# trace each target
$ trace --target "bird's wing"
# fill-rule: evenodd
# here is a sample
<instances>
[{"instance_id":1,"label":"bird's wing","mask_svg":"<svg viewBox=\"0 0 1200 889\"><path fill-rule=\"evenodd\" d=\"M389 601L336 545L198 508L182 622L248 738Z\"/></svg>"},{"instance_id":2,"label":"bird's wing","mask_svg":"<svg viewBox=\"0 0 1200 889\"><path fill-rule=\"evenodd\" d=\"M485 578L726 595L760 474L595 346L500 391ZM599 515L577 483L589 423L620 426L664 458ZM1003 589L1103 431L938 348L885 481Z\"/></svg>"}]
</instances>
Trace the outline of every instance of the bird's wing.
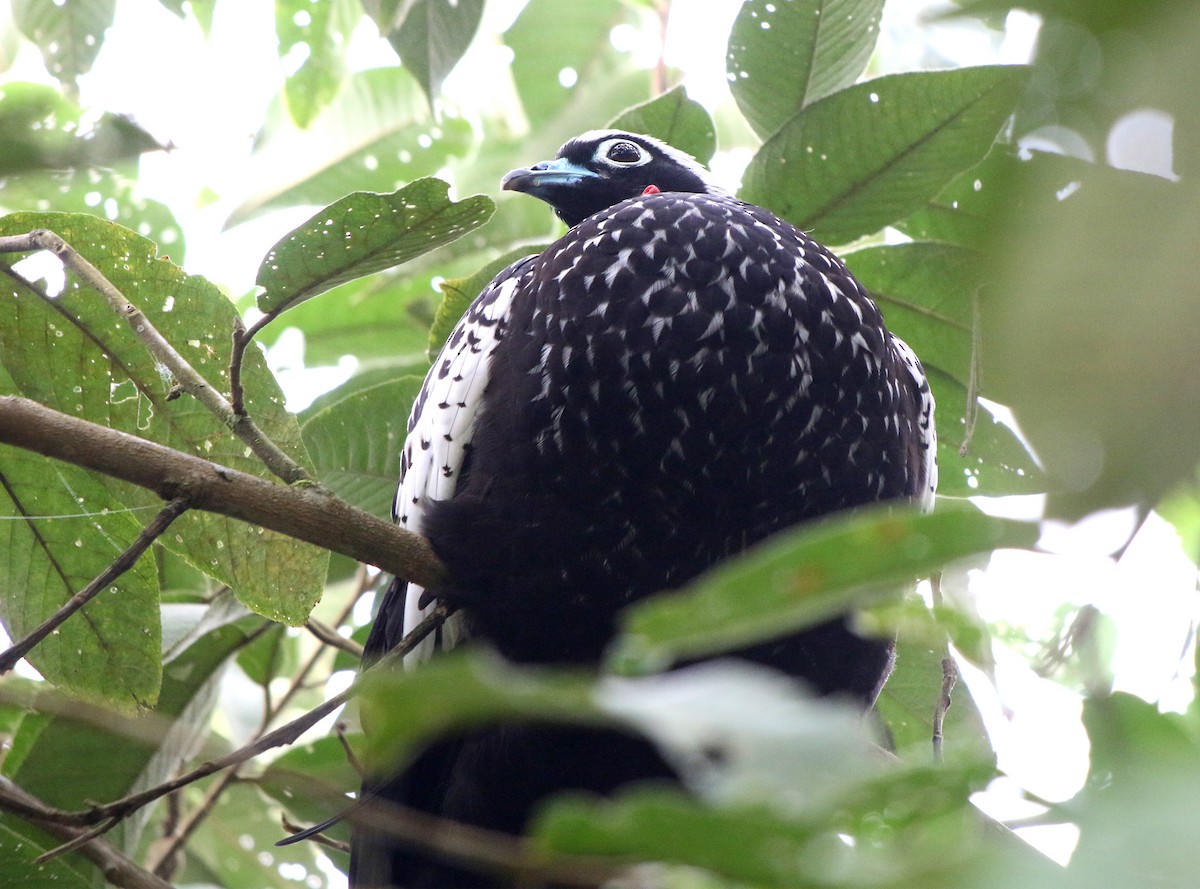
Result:
<instances>
[{"instance_id":1,"label":"bird's wing","mask_svg":"<svg viewBox=\"0 0 1200 889\"><path fill-rule=\"evenodd\" d=\"M900 338L891 333L891 340L903 367L908 374L915 394L918 411L918 443L922 453L921 468L913 492L924 511L932 511L938 482L936 425L934 416L935 404L928 381L920 361L913 350Z\"/></svg>"},{"instance_id":2,"label":"bird's wing","mask_svg":"<svg viewBox=\"0 0 1200 889\"><path fill-rule=\"evenodd\" d=\"M534 255L509 265L483 290L457 324L428 373L411 411L406 441L402 451L400 480L393 506L393 518L399 525L418 534L423 533L422 521L430 502L452 498L467 460L483 393L488 383L491 354L505 334L514 296L532 269ZM382 634L367 650L377 656L388 649L420 622L433 605L419 607L423 588L397 580L389 590L374 621ZM461 624L452 617L437 634L427 637L405 659L410 665L427 659L437 647L453 647L461 630ZM403 597L403 623L396 620Z\"/></svg>"}]
</instances>

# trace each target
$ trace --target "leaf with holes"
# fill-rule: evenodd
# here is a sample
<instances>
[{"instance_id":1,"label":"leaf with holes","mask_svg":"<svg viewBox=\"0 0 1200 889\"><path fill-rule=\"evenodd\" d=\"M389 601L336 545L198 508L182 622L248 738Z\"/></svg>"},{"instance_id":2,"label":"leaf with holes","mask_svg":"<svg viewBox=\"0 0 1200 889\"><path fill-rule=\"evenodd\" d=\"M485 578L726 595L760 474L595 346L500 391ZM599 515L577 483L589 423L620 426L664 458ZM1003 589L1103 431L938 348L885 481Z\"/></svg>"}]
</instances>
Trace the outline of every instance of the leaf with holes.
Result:
<instances>
[{"instance_id":1,"label":"leaf with holes","mask_svg":"<svg viewBox=\"0 0 1200 889\"><path fill-rule=\"evenodd\" d=\"M495 207L491 199L479 194L455 203L448 198L448 184L435 178L421 179L390 195L361 192L349 195L321 211L275 244L261 264L255 282L265 290L258 298L258 308L274 315L347 281L396 266L454 240L485 223Z\"/></svg>"},{"instance_id":2,"label":"leaf with holes","mask_svg":"<svg viewBox=\"0 0 1200 889\"><path fill-rule=\"evenodd\" d=\"M1026 80L1025 69L1014 66L986 66L954 70L910 73L883 77L845 89L810 105L786 122L759 150L747 168L739 197L767 208L827 243L844 243L876 231L922 207L958 175L985 157L1017 102Z\"/></svg>"},{"instance_id":3,"label":"leaf with holes","mask_svg":"<svg viewBox=\"0 0 1200 889\"><path fill-rule=\"evenodd\" d=\"M863 71L875 46L884 0L810 0L804 3L748 0L741 7L728 39L727 68L731 92L747 121L760 137L766 138L807 105L853 84Z\"/></svg>"},{"instance_id":4,"label":"leaf with holes","mask_svg":"<svg viewBox=\"0 0 1200 889\"><path fill-rule=\"evenodd\" d=\"M77 0L69 3L47 2L43 0L12 0L13 19L22 32L40 48L48 72L71 90L78 77L90 70L104 43L104 36L115 19L116 0Z\"/></svg>"},{"instance_id":5,"label":"leaf with holes","mask_svg":"<svg viewBox=\"0 0 1200 889\"><path fill-rule=\"evenodd\" d=\"M0 294L0 359L21 394L73 416L133 434L239 470L266 477L267 471L216 417L189 397L170 398L172 383L123 319L115 317L107 303L74 274L67 274L65 289L50 299L39 285L27 283L14 274ZM46 227L62 236L135 305L192 366L218 390L225 389L236 311L216 287L199 276L190 276L157 254L154 244L126 229L83 214L21 214L0 219L0 234L9 235ZM325 551L217 514L192 511L179 518L160 542L215 579L234 588L246 606L273 619L293 624L302 622L320 595L328 557ZM250 349L243 367L248 409L266 435L301 464L308 464L296 419L284 409L282 395L259 350ZM126 506L162 505L153 493L105 478L102 485ZM76 511L93 511L85 501Z\"/></svg>"}]
</instances>

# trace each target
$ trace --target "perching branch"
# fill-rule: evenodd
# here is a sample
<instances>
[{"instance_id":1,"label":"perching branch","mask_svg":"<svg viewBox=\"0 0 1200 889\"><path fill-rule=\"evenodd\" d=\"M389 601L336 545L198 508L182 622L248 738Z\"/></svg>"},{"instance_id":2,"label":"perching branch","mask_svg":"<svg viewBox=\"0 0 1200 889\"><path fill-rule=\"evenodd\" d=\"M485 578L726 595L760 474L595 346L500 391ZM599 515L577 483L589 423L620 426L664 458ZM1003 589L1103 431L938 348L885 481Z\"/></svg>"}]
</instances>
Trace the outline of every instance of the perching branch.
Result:
<instances>
[{"instance_id":1,"label":"perching branch","mask_svg":"<svg viewBox=\"0 0 1200 889\"><path fill-rule=\"evenodd\" d=\"M0 253L15 253L45 250L52 253L68 268L104 297L116 315L123 318L154 358L169 370L182 390L192 395L249 447L271 472L289 484L311 480L309 473L278 447L244 411L235 411L234 406L203 377L161 334L138 307L133 304L93 265L61 237L49 230L39 229L23 235L0 237Z\"/></svg>"},{"instance_id":2,"label":"perching branch","mask_svg":"<svg viewBox=\"0 0 1200 889\"><path fill-rule=\"evenodd\" d=\"M99 593L132 567L142 555L152 544L188 507L187 499L179 496L166 505L120 556L85 587L74 595L39 626L0 655L0 675L8 672L38 644L53 632L72 615L79 611Z\"/></svg>"},{"instance_id":3,"label":"perching branch","mask_svg":"<svg viewBox=\"0 0 1200 889\"><path fill-rule=\"evenodd\" d=\"M358 509L324 490L282 485L112 429L64 414L20 396L0 396L0 441L150 489L166 500L185 497L189 507L233 517L328 549L372 565L430 589L438 589L446 582L446 570L425 539Z\"/></svg>"}]
</instances>

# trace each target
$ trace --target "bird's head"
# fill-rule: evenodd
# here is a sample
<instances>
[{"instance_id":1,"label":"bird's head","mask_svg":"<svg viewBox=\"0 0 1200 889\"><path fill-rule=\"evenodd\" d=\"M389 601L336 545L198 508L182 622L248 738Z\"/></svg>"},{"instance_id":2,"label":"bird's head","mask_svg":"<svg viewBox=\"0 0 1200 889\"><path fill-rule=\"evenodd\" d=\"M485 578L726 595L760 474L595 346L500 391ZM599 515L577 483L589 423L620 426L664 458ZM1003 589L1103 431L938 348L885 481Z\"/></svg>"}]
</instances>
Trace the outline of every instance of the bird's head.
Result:
<instances>
[{"instance_id":1,"label":"bird's head","mask_svg":"<svg viewBox=\"0 0 1200 889\"><path fill-rule=\"evenodd\" d=\"M573 226L589 216L628 198L655 192L725 193L709 180L707 171L692 157L650 136L611 130L596 130L573 138L561 147L555 159L512 171L505 175L501 184L502 189L524 192L545 201L568 226Z\"/></svg>"}]
</instances>

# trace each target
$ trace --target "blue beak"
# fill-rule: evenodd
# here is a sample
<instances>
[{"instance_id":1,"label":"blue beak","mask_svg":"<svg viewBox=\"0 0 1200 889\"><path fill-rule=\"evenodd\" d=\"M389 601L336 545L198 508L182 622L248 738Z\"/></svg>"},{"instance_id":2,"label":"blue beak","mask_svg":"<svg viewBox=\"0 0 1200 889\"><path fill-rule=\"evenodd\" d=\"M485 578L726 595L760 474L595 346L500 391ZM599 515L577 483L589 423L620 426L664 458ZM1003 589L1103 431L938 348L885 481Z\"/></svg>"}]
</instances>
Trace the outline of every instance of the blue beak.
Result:
<instances>
[{"instance_id":1,"label":"blue beak","mask_svg":"<svg viewBox=\"0 0 1200 889\"><path fill-rule=\"evenodd\" d=\"M527 169L515 169L506 174L501 181L501 190L510 190L532 194L536 196L548 188L563 187L571 187L585 180L600 178L597 173L561 158L536 164Z\"/></svg>"}]
</instances>

